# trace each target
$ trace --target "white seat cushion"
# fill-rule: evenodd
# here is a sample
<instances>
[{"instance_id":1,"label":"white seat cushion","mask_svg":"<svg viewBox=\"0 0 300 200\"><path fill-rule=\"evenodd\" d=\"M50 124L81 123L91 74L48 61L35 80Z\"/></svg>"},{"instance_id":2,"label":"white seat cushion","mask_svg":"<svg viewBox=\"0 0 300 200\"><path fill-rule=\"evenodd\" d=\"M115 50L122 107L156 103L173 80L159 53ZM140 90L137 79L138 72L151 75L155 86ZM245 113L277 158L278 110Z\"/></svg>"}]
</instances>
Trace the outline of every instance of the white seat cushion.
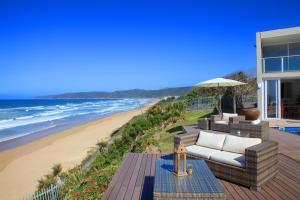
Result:
<instances>
[{"instance_id":1,"label":"white seat cushion","mask_svg":"<svg viewBox=\"0 0 300 200\"><path fill-rule=\"evenodd\" d=\"M220 120L221 121L216 121L213 123L217 124L228 125L228 122Z\"/></svg>"},{"instance_id":2,"label":"white seat cushion","mask_svg":"<svg viewBox=\"0 0 300 200\"><path fill-rule=\"evenodd\" d=\"M231 135L227 135L225 140L224 145L222 150L224 151L237 153L241 154L245 154L245 149L247 148L261 143L263 141L259 138L248 138L235 136Z\"/></svg>"},{"instance_id":3,"label":"white seat cushion","mask_svg":"<svg viewBox=\"0 0 300 200\"><path fill-rule=\"evenodd\" d=\"M222 117L222 121L227 121L225 122L229 123L229 118L232 117L237 117L238 115L239 114L231 113L223 113Z\"/></svg>"},{"instance_id":4,"label":"white seat cushion","mask_svg":"<svg viewBox=\"0 0 300 200\"><path fill-rule=\"evenodd\" d=\"M219 151L221 152L216 152L211 155L210 158L211 160L227 164L239 167L245 167L245 156L243 154L231 153L233 152Z\"/></svg>"},{"instance_id":5,"label":"white seat cushion","mask_svg":"<svg viewBox=\"0 0 300 200\"><path fill-rule=\"evenodd\" d=\"M260 122L260 119L255 120L251 121L252 126L253 125L257 125L260 124L261 120Z\"/></svg>"},{"instance_id":6,"label":"white seat cushion","mask_svg":"<svg viewBox=\"0 0 300 200\"><path fill-rule=\"evenodd\" d=\"M186 147L188 153L195 156L199 156L206 159L209 159L212 154L218 152L220 152L220 150L213 149L209 148L196 145L194 145Z\"/></svg>"},{"instance_id":7,"label":"white seat cushion","mask_svg":"<svg viewBox=\"0 0 300 200\"><path fill-rule=\"evenodd\" d=\"M200 131L200 132L197 143L195 144L197 145L214 149L222 150L223 145L226 137L226 134L219 134L211 133L203 131Z\"/></svg>"}]
</instances>

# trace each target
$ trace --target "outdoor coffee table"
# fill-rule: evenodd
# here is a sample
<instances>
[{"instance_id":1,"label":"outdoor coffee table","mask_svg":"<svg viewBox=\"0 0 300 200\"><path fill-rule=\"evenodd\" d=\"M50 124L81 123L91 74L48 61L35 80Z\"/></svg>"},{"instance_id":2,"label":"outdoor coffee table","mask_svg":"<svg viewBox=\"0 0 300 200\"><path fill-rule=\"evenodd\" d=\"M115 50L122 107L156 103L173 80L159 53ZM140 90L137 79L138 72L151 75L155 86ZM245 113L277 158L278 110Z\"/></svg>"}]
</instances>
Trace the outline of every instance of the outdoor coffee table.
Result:
<instances>
[{"instance_id":1,"label":"outdoor coffee table","mask_svg":"<svg viewBox=\"0 0 300 200\"><path fill-rule=\"evenodd\" d=\"M167 200L176 199L194 200L207 199L222 199L226 199L225 195L224 190L207 165L204 160L188 160L187 163L192 165L193 169L192 168L193 172L191 176L187 175L186 176L178 177L173 174L173 160L168 160L160 159L156 161L156 168L154 184L154 200L160 200L169 199Z\"/></svg>"}]
</instances>

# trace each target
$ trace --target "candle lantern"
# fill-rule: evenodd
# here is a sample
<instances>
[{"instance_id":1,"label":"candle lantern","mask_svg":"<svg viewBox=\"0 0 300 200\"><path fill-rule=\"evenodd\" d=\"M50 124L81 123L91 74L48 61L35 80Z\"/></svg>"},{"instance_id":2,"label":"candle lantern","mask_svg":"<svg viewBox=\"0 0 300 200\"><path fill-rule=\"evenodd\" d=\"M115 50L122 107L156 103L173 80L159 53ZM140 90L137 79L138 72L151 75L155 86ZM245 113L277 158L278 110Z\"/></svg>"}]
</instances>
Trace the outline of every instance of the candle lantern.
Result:
<instances>
[{"instance_id":1,"label":"candle lantern","mask_svg":"<svg viewBox=\"0 0 300 200\"><path fill-rule=\"evenodd\" d=\"M174 149L173 162L174 160L174 175L179 176L185 176L187 174L186 171L186 163L187 165L186 159L187 153L186 149L183 144L181 144L174 147ZM181 165L183 162L183 166Z\"/></svg>"}]
</instances>

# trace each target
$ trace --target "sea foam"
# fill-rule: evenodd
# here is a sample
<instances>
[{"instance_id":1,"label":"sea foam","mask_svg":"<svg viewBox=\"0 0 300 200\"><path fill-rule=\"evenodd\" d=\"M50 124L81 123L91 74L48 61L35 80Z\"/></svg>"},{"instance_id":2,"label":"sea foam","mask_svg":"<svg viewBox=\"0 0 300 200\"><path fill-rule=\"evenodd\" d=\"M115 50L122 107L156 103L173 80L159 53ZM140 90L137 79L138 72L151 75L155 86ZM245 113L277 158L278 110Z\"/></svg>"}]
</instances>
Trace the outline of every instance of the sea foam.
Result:
<instances>
[{"instance_id":1,"label":"sea foam","mask_svg":"<svg viewBox=\"0 0 300 200\"><path fill-rule=\"evenodd\" d=\"M48 129L49 125L54 126L72 124L89 119L97 119L113 113L138 108L150 101L149 99L80 99L76 100L72 99L68 100L64 99L65 100L16 100L6 101L7 105L0 104L0 141L9 138L15 138L30 134L40 130ZM29 129L34 131L28 132ZM35 126L37 127L35 131Z\"/></svg>"}]
</instances>

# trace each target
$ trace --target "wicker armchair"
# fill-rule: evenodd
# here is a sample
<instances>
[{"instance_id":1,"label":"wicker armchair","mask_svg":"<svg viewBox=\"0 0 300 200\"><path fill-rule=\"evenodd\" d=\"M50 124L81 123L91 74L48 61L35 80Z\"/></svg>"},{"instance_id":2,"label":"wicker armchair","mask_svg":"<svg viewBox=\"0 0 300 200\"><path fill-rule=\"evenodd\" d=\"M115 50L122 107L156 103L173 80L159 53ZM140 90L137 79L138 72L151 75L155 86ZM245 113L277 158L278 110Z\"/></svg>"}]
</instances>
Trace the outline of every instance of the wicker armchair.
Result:
<instances>
[{"instance_id":1,"label":"wicker armchair","mask_svg":"<svg viewBox=\"0 0 300 200\"><path fill-rule=\"evenodd\" d=\"M212 130L225 132L230 133L231 131L230 126L231 128L231 124L235 124L242 120L245 120L245 116L241 115L233 117L229 117L229 119L228 123L224 124L226 123L222 124L218 123L218 121L222 121L222 115L211 115L210 125L210 129Z\"/></svg>"},{"instance_id":2,"label":"wicker armchair","mask_svg":"<svg viewBox=\"0 0 300 200\"><path fill-rule=\"evenodd\" d=\"M237 135L238 132L240 136L245 137L256 138L260 138L263 140L268 140L269 138L269 122L267 121L262 121L258 124L252 124L250 120L242 120L244 121L239 121L239 123L237 123L231 124L230 129L231 127L231 133Z\"/></svg>"},{"instance_id":3,"label":"wicker armchair","mask_svg":"<svg viewBox=\"0 0 300 200\"><path fill-rule=\"evenodd\" d=\"M204 130L210 130L210 119L206 118L202 118L198 120L198 128Z\"/></svg>"},{"instance_id":4,"label":"wicker armchair","mask_svg":"<svg viewBox=\"0 0 300 200\"><path fill-rule=\"evenodd\" d=\"M202 130L210 130L210 119L204 118L198 120L198 124L192 125L190 125L182 126L182 129L183 133L188 133L186 134L195 133L199 133L201 129Z\"/></svg>"},{"instance_id":5,"label":"wicker armchair","mask_svg":"<svg viewBox=\"0 0 300 200\"><path fill-rule=\"evenodd\" d=\"M251 190L259 191L261 186L266 182L272 178L275 177L278 172L278 157L277 159L278 151L278 143L273 141L264 141L257 145L250 147L245 150L245 167L238 167L234 166L211 160L206 159L189 154L187 155L193 159L204 159L216 177L250 187ZM179 135L174 138L174 145L182 144L188 146L195 145L198 138L199 134L193 133L195 134L187 134Z\"/></svg>"}]
</instances>

